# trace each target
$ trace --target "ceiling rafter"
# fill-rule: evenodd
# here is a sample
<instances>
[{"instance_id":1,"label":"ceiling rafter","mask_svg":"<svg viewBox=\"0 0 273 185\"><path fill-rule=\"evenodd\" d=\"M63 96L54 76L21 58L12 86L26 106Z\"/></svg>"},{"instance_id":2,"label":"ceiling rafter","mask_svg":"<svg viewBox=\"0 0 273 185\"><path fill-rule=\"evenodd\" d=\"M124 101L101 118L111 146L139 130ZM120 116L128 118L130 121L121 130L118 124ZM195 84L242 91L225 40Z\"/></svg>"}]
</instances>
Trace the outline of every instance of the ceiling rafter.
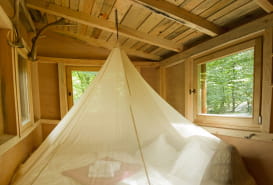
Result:
<instances>
[{"instance_id":1,"label":"ceiling rafter","mask_svg":"<svg viewBox=\"0 0 273 185\"><path fill-rule=\"evenodd\" d=\"M114 42L108 42L101 40L82 35L76 34L72 32L58 29L52 29L51 32L53 32L70 37L77 39L84 42L89 45L99 47L110 50L113 48L116 43ZM147 53L133 49L126 48L122 47L123 50L130 55L152 60L156 60L157 61L161 59L161 57L157 55Z\"/></svg>"},{"instance_id":2,"label":"ceiling rafter","mask_svg":"<svg viewBox=\"0 0 273 185\"><path fill-rule=\"evenodd\" d=\"M273 0L255 0L256 3L264 10L268 13L269 13L273 12Z\"/></svg>"},{"instance_id":3,"label":"ceiling rafter","mask_svg":"<svg viewBox=\"0 0 273 185\"><path fill-rule=\"evenodd\" d=\"M85 13L80 12L59 6L39 0L30 0L27 2L27 6L34 9L50 14L68 19L68 20L76 22L85 25L102 29L111 32L116 33L115 23L113 22L97 18L98 17L91 16ZM169 40L163 39L150 35L146 33L140 32L134 29L132 29L122 25L119 25L119 34L129 38L133 39L153 45L170 50L178 52L182 51L182 47L181 44L174 43L174 42Z\"/></svg>"},{"instance_id":4,"label":"ceiling rafter","mask_svg":"<svg viewBox=\"0 0 273 185\"><path fill-rule=\"evenodd\" d=\"M185 25L189 27L197 30L211 36L216 36L222 34L224 31L224 29L212 23L201 17L191 13L184 9L180 7L175 6L175 5L164 0L131 0L134 2L154 11L155 12L164 16L169 19L174 20Z\"/></svg>"}]
</instances>

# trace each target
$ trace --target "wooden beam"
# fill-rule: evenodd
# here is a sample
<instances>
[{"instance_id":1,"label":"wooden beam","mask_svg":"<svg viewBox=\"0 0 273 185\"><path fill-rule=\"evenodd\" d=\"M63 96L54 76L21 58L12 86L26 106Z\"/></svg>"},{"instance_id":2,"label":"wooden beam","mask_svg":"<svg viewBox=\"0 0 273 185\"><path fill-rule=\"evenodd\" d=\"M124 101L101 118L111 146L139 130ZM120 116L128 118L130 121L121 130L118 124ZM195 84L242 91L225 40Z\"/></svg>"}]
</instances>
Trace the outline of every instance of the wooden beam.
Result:
<instances>
[{"instance_id":1,"label":"wooden beam","mask_svg":"<svg viewBox=\"0 0 273 185\"><path fill-rule=\"evenodd\" d=\"M66 66L91 66L98 67L102 66L105 62L105 60L101 60L85 59L80 59L64 58L46 57L42 56L38 56L38 58L37 62L40 63L46 63L59 64L63 64ZM159 62L138 61L137 61L133 61L133 63L135 66L144 67L159 67Z\"/></svg>"},{"instance_id":2,"label":"wooden beam","mask_svg":"<svg viewBox=\"0 0 273 185\"><path fill-rule=\"evenodd\" d=\"M57 33L74 38L84 42L92 46L101 47L110 50L114 47L115 43L108 42L101 40L82 35L76 34L68 31L62 30L57 30L57 29L53 31L56 33ZM136 49L123 48L125 52L131 55L147 59L154 60L160 60L161 58L160 56L152 54L147 53L140 51L134 50Z\"/></svg>"},{"instance_id":3,"label":"wooden beam","mask_svg":"<svg viewBox=\"0 0 273 185\"><path fill-rule=\"evenodd\" d=\"M185 25L189 27L197 30L211 36L215 36L219 35L225 31L220 27L212 23L201 17L191 13L186 10L164 0L132 0L135 2L142 5L147 8L153 10L154 10L154 12L164 16L169 19L174 20Z\"/></svg>"},{"instance_id":4,"label":"wooden beam","mask_svg":"<svg viewBox=\"0 0 273 185\"><path fill-rule=\"evenodd\" d=\"M255 0L255 1L262 9L268 13L269 13L273 12L273 0Z\"/></svg>"},{"instance_id":5,"label":"wooden beam","mask_svg":"<svg viewBox=\"0 0 273 185\"><path fill-rule=\"evenodd\" d=\"M113 22L101 19L98 18L82 12L79 12L66 8L42 1L34 0L29 0L27 4L28 7L31 8L50 14L68 19L68 20L72 21L89 26L94 27L111 32L115 33L116 32L115 23ZM155 36L147 34L147 33L140 32L134 29L121 25L119 25L119 34L127 37L133 39L146 43L160 47L170 50L178 52L182 50L182 49L181 45L169 40L159 38Z\"/></svg>"},{"instance_id":6,"label":"wooden beam","mask_svg":"<svg viewBox=\"0 0 273 185\"><path fill-rule=\"evenodd\" d=\"M273 14L268 14L270 15L265 16L254 21L241 26L234 29L215 38L213 38L208 41L202 43L187 50L183 52L170 57L160 62L162 66L165 66L174 65L178 63L183 62L186 58L196 56L197 54L199 55L205 52L214 48L223 46L236 41L244 39L242 38L247 38L253 35L263 34L262 33L265 29L273 26Z\"/></svg>"}]
</instances>

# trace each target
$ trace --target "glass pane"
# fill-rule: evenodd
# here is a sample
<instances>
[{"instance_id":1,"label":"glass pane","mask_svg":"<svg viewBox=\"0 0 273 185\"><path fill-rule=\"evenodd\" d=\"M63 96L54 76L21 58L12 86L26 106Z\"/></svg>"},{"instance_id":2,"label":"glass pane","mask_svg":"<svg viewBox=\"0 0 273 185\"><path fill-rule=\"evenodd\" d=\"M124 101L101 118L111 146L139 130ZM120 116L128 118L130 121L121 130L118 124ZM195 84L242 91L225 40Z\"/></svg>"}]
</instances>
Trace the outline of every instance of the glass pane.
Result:
<instances>
[{"instance_id":1,"label":"glass pane","mask_svg":"<svg viewBox=\"0 0 273 185\"><path fill-rule=\"evenodd\" d=\"M73 103L75 104L79 99L84 92L87 87L89 86L90 82L94 79L97 74L97 72L91 71L72 71L72 79L73 97Z\"/></svg>"},{"instance_id":2,"label":"glass pane","mask_svg":"<svg viewBox=\"0 0 273 185\"><path fill-rule=\"evenodd\" d=\"M27 63L22 57L18 56L18 62L19 80L19 85L20 97L21 115L21 122L23 125L27 123L28 122L30 118L29 103L28 86L28 76L27 67Z\"/></svg>"},{"instance_id":3,"label":"glass pane","mask_svg":"<svg viewBox=\"0 0 273 185\"><path fill-rule=\"evenodd\" d=\"M199 113L204 114L213 114L227 116L242 116L247 117L252 116L253 102L253 88L254 66L254 49L250 49L238 53L203 64L199 65Z\"/></svg>"}]
</instances>

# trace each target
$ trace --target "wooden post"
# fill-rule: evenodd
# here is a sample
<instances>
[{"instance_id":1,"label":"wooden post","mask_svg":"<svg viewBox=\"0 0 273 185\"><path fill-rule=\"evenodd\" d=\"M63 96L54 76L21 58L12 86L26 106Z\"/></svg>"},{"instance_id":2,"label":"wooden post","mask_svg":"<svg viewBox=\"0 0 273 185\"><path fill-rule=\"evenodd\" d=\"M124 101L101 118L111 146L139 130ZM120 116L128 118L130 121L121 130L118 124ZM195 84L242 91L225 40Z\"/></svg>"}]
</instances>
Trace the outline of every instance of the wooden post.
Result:
<instances>
[{"instance_id":1,"label":"wooden post","mask_svg":"<svg viewBox=\"0 0 273 185\"><path fill-rule=\"evenodd\" d=\"M206 114L207 112L207 91L206 87L207 89L206 80L206 64L201 64L200 66L201 70L200 81L201 85L200 83L201 93L201 113Z\"/></svg>"},{"instance_id":2,"label":"wooden post","mask_svg":"<svg viewBox=\"0 0 273 185\"><path fill-rule=\"evenodd\" d=\"M68 111L67 98L66 78L66 74L65 65L63 63L59 63L58 65L58 69L59 85L59 92L60 104L60 108L61 118L63 118Z\"/></svg>"},{"instance_id":3,"label":"wooden post","mask_svg":"<svg viewBox=\"0 0 273 185\"><path fill-rule=\"evenodd\" d=\"M185 117L190 120L193 121L193 97L194 95L189 93L189 90L192 89L193 89L193 75L192 71L193 69L193 65L192 58L189 58L185 60L185 70L184 74L185 74L184 78L185 88Z\"/></svg>"},{"instance_id":4,"label":"wooden post","mask_svg":"<svg viewBox=\"0 0 273 185\"><path fill-rule=\"evenodd\" d=\"M264 34L263 47L263 66L262 87L262 103L261 107L262 121L262 129L264 132L268 132L272 131L271 119L272 113L272 27L270 27L265 30Z\"/></svg>"}]
</instances>

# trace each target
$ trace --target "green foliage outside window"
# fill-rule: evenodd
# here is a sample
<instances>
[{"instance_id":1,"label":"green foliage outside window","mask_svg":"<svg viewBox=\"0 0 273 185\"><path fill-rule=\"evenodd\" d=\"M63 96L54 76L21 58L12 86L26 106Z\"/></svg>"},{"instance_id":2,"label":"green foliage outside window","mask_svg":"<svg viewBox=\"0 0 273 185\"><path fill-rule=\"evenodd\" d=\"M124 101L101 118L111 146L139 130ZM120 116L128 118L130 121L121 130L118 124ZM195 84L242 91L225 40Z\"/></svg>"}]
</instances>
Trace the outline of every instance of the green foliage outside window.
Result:
<instances>
[{"instance_id":1,"label":"green foliage outside window","mask_svg":"<svg viewBox=\"0 0 273 185\"><path fill-rule=\"evenodd\" d=\"M253 102L253 90L254 68L254 49L250 49L229 56L212 61L201 65L206 65L205 79L200 79L200 83L205 80L206 86L206 108L207 114L221 114L225 115L246 116L252 116ZM200 89L199 93L202 93L202 89Z\"/></svg>"},{"instance_id":2,"label":"green foliage outside window","mask_svg":"<svg viewBox=\"0 0 273 185\"><path fill-rule=\"evenodd\" d=\"M89 85L95 77L97 74L97 72L87 71L72 71L72 78L73 96L73 100L74 104L78 101L80 97L84 92L85 90Z\"/></svg>"}]
</instances>

